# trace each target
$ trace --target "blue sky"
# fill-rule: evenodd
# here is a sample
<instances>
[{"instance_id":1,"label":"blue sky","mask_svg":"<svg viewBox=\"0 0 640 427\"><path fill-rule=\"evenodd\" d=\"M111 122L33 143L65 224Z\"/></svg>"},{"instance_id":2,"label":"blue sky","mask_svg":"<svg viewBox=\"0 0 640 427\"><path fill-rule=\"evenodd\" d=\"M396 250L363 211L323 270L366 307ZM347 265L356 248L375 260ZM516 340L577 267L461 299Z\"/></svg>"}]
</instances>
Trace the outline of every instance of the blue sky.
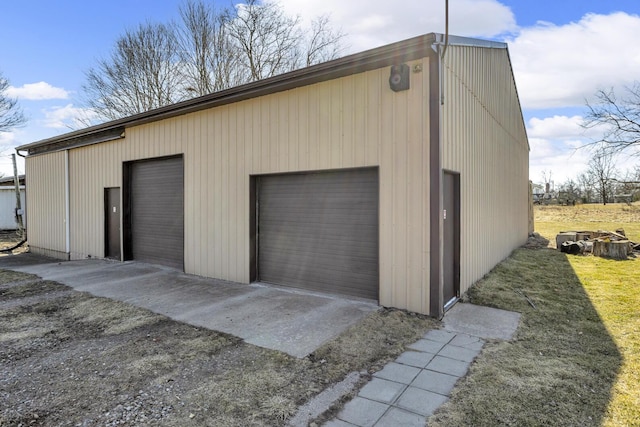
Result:
<instances>
[{"instance_id":1,"label":"blue sky","mask_svg":"<svg viewBox=\"0 0 640 427\"><path fill-rule=\"evenodd\" d=\"M640 49L635 42L640 39L640 1L636 0L538 0L450 0L450 33L508 42L531 145L531 180L541 181L543 171L558 183L583 171L590 156L588 150L574 150L597 135L586 135L579 125L585 110L584 102L599 88L620 88L640 79ZM125 30L146 21L165 22L176 19L181 0L113 0L106 2L70 0L22 0L4 2L0 19L0 70L12 85L11 89L29 119L25 127L0 135L0 173L11 174L10 154L16 146L70 131L75 125L73 119L82 109L82 87L85 71L101 57L107 56L117 37ZM426 33L444 31L444 0L417 0L400 4L386 0L279 0L282 7L289 13L306 19L330 12L334 25L347 33L348 54ZM637 158L624 159L624 168L638 164ZM220 6L230 5L230 0L216 2Z\"/></svg>"}]
</instances>

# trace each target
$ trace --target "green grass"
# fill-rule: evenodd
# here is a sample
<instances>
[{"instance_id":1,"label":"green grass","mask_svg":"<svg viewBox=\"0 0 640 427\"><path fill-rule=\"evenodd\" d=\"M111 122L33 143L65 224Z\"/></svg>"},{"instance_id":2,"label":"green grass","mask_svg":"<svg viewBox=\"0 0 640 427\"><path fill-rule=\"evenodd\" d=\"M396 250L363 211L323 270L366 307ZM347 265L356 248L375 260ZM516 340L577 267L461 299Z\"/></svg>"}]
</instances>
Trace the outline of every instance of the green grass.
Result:
<instances>
[{"instance_id":1,"label":"green grass","mask_svg":"<svg viewBox=\"0 0 640 427\"><path fill-rule=\"evenodd\" d=\"M471 289L468 296L471 302L523 313L514 341L489 343L472 367L468 376L458 384L450 401L429 421L432 426L485 425L541 426L640 426L640 374L640 281L637 273L640 269L640 258L617 261L588 256L568 256L550 248L519 249ZM541 207L536 210L536 229L554 245L555 235L559 230L624 228L630 238L640 237L638 222L633 222L639 210L624 210L622 204L604 208L582 207L578 213L570 207ZM525 293L536 305L535 310L516 290Z\"/></svg>"}]
</instances>

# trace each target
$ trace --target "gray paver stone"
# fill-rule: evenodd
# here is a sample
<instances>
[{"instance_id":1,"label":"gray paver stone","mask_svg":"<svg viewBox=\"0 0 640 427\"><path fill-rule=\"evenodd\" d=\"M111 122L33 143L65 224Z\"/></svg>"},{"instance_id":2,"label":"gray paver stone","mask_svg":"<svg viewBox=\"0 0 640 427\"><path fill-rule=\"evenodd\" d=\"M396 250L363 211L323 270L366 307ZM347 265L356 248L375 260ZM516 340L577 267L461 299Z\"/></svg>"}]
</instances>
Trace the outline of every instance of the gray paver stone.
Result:
<instances>
[{"instance_id":1,"label":"gray paver stone","mask_svg":"<svg viewBox=\"0 0 640 427\"><path fill-rule=\"evenodd\" d=\"M432 360L435 354L431 353L416 351L410 351L412 350L403 352L394 362L416 367L423 368Z\"/></svg>"},{"instance_id":2,"label":"gray paver stone","mask_svg":"<svg viewBox=\"0 0 640 427\"><path fill-rule=\"evenodd\" d=\"M434 341L440 342L445 344L451 341L456 335L455 333L449 331L439 330L431 330L424 335L424 338Z\"/></svg>"},{"instance_id":3,"label":"gray paver stone","mask_svg":"<svg viewBox=\"0 0 640 427\"><path fill-rule=\"evenodd\" d=\"M415 367L400 364L392 362L385 366L382 370L374 374L374 377L382 378L385 379L405 384L410 384L420 371L420 369Z\"/></svg>"},{"instance_id":4,"label":"gray paver stone","mask_svg":"<svg viewBox=\"0 0 640 427\"><path fill-rule=\"evenodd\" d=\"M481 350L484 345L484 341L477 337L464 334L458 334L448 343L451 345L467 348L473 350Z\"/></svg>"},{"instance_id":5,"label":"gray paver stone","mask_svg":"<svg viewBox=\"0 0 640 427\"><path fill-rule=\"evenodd\" d=\"M338 419L348 422L360 427L372 427L378 420L385 413L389 407L388 405L360 397L356 397L345 405L341 412L338 415Z\"/></svg>"},{"instance_id":6,"label":"gray paver stone","mask_svg":"<svg viewBox=\"0 0 640 427\"><path fill-rule=\"evenodd\" d=\"M447 357L454 359L467 362L472 362L479 353L479 350L472 350L467 348L454 346L449 344L447 344L437 355Z\"/></svg>"},{"instance_id":7,"label":"gray paver stone","mask_svg":"<svg viewBox=\"0 0 640 427\"><path fill-rule=\"evenodd\" d=\"M411 349L436 354L445 344L445 343L424 339L422 339L408 346Z\"/></svg>"},{"instance_id":8,"label":"gray paver stone","mask_svg":"<svg viewBox=\"0 0 640 427\"><path fill-rule=\"evenodd\" d=\"M426 421L424 416L417 414L398 408L392 407L378 422L374 427L424 427Z\"/></svg>"},{"instance_id":9,"label":"gray paver stone","mask_svg":"<svg viewBox=\"0 0 640 427\"><path fill-rule=\"evenodd\" d=\"M324 427L352 427L356 425L337 419L334 419L327 422L322 425Z\"/></svg>"},{"instance_id":10,"label":"gray paver stone","mask_svg":"<svg viewBox=\"0 0 640 427\"><path fill-rule=\"evenodd\" d=\"M380 378L373 378L370 382L363 387L358 394L358 396L379 402L391 404L398 398L407 385L396 382Z\"/></svg>"},{"instance_id":11,"label":"gray paver stone","mask_svg":"<svg viewBox=\"0 0 640 427\"><path fill-rule=\"evenodd\" d=\"M465 375L471 362L466 362L452 359L447 357L435 356L431 362L426 366L426 370L427 369L447 374L461 377Z\"/></svg>"},{"instance_id":12,"label":"gray paver stone","mask_svg":"<svg viewBox=\"0 0 640 427\"><path fill-rule=\"evenodd\" d=\"M429 416L433 414L435 410L448 400L448 397L439 394L413 387L408 387L396 402L396 406L424 416Z\"/></svg>"},{"instance_id":13,"label":"gray paver stone","mask_svg":"<svg viewBox=\"0 0 640 427\"><path fill-rule=\"evenodd\" d=\"M412 383L411 386L448 396L459 378L459 377L428 370L423 370Z\"/></svg>"}]
</instances>

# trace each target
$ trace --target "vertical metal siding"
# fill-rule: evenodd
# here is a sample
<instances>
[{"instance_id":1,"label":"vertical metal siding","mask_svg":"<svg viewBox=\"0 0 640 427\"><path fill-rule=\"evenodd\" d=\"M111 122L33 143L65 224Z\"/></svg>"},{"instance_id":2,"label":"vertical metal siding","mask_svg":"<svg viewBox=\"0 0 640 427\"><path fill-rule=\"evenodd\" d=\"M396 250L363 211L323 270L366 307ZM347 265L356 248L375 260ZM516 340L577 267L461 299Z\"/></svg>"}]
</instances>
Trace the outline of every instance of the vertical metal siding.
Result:
<instances>
[{"instance_id":1,"label":"vertical metal siding","mask_svg":"<svg viewBox=\"0 0 640 427\"><path fill-rule=\"evenodd\" d=\"M59 152L26 158L27 189L26 194L26 207L29 218L29 245L33 252L62 258L66 257L65 218L65 152Z\"/></svg>"},{"instance_id":2,"label":"vertical metal siding","mask_svg":"<svg viewBox=\"0 0 640 427\"><path fill-rule=\"evenodd\" d=\"M508 256L511 251L526 241L528 225L528 142L507 50L456 46L450 46L444 61L443 70L445 82L445 103L443 113L443 168L460 172L461 189L461 292L465 291L499 262Z\"/></svg>"},{"instance_id":3,"label":"vertical metal siding","mask_svg":"<svg viewBox=\"0 0 640 427\"><path fill-rule=\"evenodd\" d=\"M428 80L428 59L410 62L410 66L421 65L423 71L411 74L411 90L395 93L388 86L389 67L384 68L126 129L126 139L72 149L70 154L71 210L71 256L76 259L88 256L104 257L104 225L103 192L105 187L122 187L122 162L183 153L185 174L185 235L184 250L185 272L245 283L249 282L249 179L251 175L373 166L379 166L380 206L380 304L425 313L429 310L429 243ZM39 168L30 168L32 175Z\"/></svg>"}]
</instances>

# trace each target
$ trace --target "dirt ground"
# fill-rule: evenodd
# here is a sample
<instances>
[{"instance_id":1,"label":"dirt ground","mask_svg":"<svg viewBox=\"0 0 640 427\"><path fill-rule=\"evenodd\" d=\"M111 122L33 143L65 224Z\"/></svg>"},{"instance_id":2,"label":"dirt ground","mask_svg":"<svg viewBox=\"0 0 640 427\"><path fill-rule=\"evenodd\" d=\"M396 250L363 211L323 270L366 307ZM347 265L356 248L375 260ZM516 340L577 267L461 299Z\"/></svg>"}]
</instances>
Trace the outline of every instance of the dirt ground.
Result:
<instances>
[{"instance_id":1,"label":"dirt ground","mask_svg":"<svg viewBox=\"0 0 640 427\"><path fill-rule=\"evenodd\" d=\"M174 426L264 426L284 425L302 403L354 371L362 373L362 381L402 352L404 347L422 336L427 330L438 326L434 320L401 311L381 309L304 359L247 344L238 338L214 331L193 327L127 304L78 292L58 283L44 280L32 275L0 270L0 426L128 426L151 425ZM336 411L335 406L318 419L326 418Z\"/></svg>"}]
</instances>

